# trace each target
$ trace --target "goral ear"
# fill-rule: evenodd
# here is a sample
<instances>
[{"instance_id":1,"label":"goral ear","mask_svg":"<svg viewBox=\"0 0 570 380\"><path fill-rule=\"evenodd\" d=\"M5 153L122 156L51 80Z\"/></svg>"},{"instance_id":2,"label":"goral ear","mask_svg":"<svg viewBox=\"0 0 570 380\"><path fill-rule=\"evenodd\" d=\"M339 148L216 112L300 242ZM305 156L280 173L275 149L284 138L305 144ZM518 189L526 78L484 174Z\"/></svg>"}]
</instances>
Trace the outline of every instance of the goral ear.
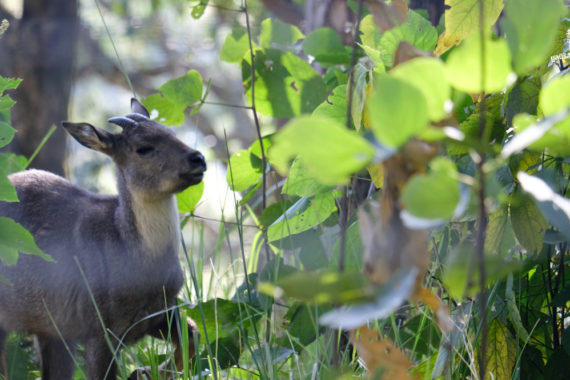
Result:
<instances>
[{"instance_id":1,"label":"goral ear","mask_svg":"<svg viewBox=\"0 0 570 380\"><path fill-rule=\"evenodd\" d=\"M145 116L150 119L150 115L148 111L141 102L136 99L137 98L132 98L131 101L131 110L133 113L137 113Z\"/></svg>"},{"instance_id":2,"label":"goral ear","mask_svg":"<svg viewBox=\"0 0 570 380\"><path fill-rule=\"evenodd\" d=\"M82 145L91 149L108 154L111 152L114 146L115 136L112 134L106 131L86 123L74 123L63 121L62 125L69 134Z\"/></svg>"}]
</instances>

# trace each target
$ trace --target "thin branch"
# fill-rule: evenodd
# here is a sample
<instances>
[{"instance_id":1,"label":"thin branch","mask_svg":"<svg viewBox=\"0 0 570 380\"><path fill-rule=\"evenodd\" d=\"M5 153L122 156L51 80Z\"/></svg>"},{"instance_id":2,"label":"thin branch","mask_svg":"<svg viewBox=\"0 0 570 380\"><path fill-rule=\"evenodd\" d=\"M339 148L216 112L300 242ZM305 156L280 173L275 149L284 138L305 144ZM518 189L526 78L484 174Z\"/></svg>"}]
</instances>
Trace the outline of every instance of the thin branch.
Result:
<instances>
[{"instance_id":1,"label":"thin branch","mask_svg":"<svg viewBox=\"0 0 570 380\"><path fill-rule=\"evenodd\" d=\"M347 130L351 128L352 111L354 79L353 71L356 64L358 44L357 45L359 29L363 11L363 0L359 0L356 23L354 30L354 34L350 66L349 66L348 89L347 93L348 99L346 118L346 124ZM346 237L349 214L348 205L349 207L349 200L348 193L349 189L346 185L343 190L343 194L339 204L340 212L339 218L340 236L339 256L338 267L339 271L343 271L346 252ZM355 178L352 178L352 186L354 189Z\"/></svg>"},{"instance_id":2,"label":"thin branch","mask_svg":"<svg viewBox=\"0 0 570 380\"><path fill-rule=\"evenodd\" d=\"M481 328L481 344L479 362L479 379L485 379L487 362L486 364L487 338L488 333L487 324L487 304L486 279L486 273L484 251L485 235L487 227L487 214L485 204L485 190L486 182L484 169L485 157L485 152L480 152L479 160L477 163L478 185L477 193L478 203L477 228L476 232L475 253L478 260L480 293L479 300L480 304ZM478 134L482 145L486 145L487 141L486 120L485 113L486 109L485 98L486 69L485 65L486 61L485 36L484 13L484 0L479 0L479 18L480 26L479 35L480 41L481 85L479 128Z\"/></svg>"},{"instance_id":3,"label":"thin branch","mask_svg":"<svg viewBox=\"0 0 570 380\"><path fill-rule=\"evenodd\" d=\"M251 108L256 130L257 136L260 146L262 165L262 210L266 209L267 202L266 197L266 168L267 162L265 154L264 146L260 128L260 124L256 110L255 99L255 55L253 49L251 29L249 17L248 6L247 0L244 0L243 5L243 10L245 15L248 38L251 66ZM267 262L270 258L270 251L267 242L267 232L265 228L263 231L264 237L264 244Z\"/></svg>"}]
</instances>

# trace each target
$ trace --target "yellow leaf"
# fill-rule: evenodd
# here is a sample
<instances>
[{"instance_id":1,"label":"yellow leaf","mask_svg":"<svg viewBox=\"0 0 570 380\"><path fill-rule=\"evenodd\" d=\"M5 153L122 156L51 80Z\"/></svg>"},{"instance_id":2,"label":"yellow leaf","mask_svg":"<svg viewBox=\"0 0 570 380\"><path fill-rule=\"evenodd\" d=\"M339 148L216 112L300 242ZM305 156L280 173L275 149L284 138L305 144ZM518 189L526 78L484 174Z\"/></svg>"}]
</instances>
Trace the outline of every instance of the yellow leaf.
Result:
<instances>
[{"instance_id":1,"label":"yellow leaf","mask_svg":"<svg viewBox=\"0 0 570 380\"><path fill-rule=\"evenodd\" d=\"M445 11L445 30L439 37L437 46L435 50L435 54L440 55L444 53L453 46L458 44L464 39L480 28L480 0L445 0L445 5L449 7ZM503 8L503 0L484 0L484 27L487 31L496 22Z\"/></svg>"},{"instance_id":2,"label":"yellow leaf","mask_svg":"<svg viewBox=\"0 0 570 380\"><path fill-rule=\"evenodd\" d=\"M368 165L367 170L376 188L381 188L383 187L384 177L384 169L382 163L375 163L377 164Z\"/></svg>"},{"instance_id":3,"label":"yellow leaf","mask_svg":"<svg viewBox=\"0 0 570 380\"><path fill-rule=\"evenodd\" d=\"M516 342L507 327L503 324L499 318L494 318L489 324L488 329L488 337L486 355L486 369L485 380L510 380L516 360ZM476 362L478 367L478 360Z\"/></svg>"},{"instance_id":4,"label":"yellow leaf","mask_svg":"<svg viewBox=\"0 0 570 380\"><path fill-rule=\"evenodd\" d=\"M378 369L384 369L385 373L384 379L410 380L414 378L408 374L408 370L414 365L409 358L389 339L382 339L378 331L372 330L367 327L363 327L358 330L359 332L358 337L353 329L350 333L350 338L360 357L364 362L371 378Z\"/></svg>"}]
</instances>

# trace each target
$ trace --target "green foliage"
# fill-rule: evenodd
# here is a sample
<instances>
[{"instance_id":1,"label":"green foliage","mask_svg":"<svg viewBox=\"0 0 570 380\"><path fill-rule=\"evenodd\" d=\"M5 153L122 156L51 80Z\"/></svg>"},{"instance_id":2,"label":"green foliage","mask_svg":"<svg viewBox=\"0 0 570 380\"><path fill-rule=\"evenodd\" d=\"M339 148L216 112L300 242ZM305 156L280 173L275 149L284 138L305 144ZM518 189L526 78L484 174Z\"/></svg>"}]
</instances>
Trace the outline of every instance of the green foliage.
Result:
<instances>
[{"instance_id":1,"label":"green foliage","mask_svg":"<svg viewBox=\"0 0 570 380\"><path fill-rule=\"evenodd\" d=\"M37 247L31 234L19 224L8 218L4 217L0 217L0 257L5 264L10 265L16 264L18 257L18 253L32 254L37 255L48 261L53 261L50 256L45 254L41 249Z\"/></svg>"}]
</instances>

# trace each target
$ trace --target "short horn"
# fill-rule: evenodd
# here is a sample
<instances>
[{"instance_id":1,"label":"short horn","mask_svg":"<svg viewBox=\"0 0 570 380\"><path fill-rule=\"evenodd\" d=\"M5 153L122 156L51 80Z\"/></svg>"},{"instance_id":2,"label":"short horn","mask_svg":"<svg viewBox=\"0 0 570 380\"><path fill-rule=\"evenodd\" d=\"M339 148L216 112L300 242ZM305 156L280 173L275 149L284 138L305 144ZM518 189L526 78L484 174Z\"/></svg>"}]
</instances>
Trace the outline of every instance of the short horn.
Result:
<instances>
[{"instance_id":1,"label":"short horn","mask_svg":"<svg viewBox=\"0 0 570 380\"><path fill-rule=\"evenodd\" d=\"M138 122L144 121L148 121L149 119L148 117L142 114L136 113L131 113L126 115L127 118L134 120Z\"/></svg>"},{"instance_id":2,"label":"short horn","mask_svg":"<svg viewBox=\"0 0 570 380\"><path fill-rule=\"evenodd\" d=\"M108 119L108 122L115 124L125 129L126 128L133 128L137 126L138 122L132 119L133 118L123 117L113 117Z\"/></svg>"}]
</instances>

